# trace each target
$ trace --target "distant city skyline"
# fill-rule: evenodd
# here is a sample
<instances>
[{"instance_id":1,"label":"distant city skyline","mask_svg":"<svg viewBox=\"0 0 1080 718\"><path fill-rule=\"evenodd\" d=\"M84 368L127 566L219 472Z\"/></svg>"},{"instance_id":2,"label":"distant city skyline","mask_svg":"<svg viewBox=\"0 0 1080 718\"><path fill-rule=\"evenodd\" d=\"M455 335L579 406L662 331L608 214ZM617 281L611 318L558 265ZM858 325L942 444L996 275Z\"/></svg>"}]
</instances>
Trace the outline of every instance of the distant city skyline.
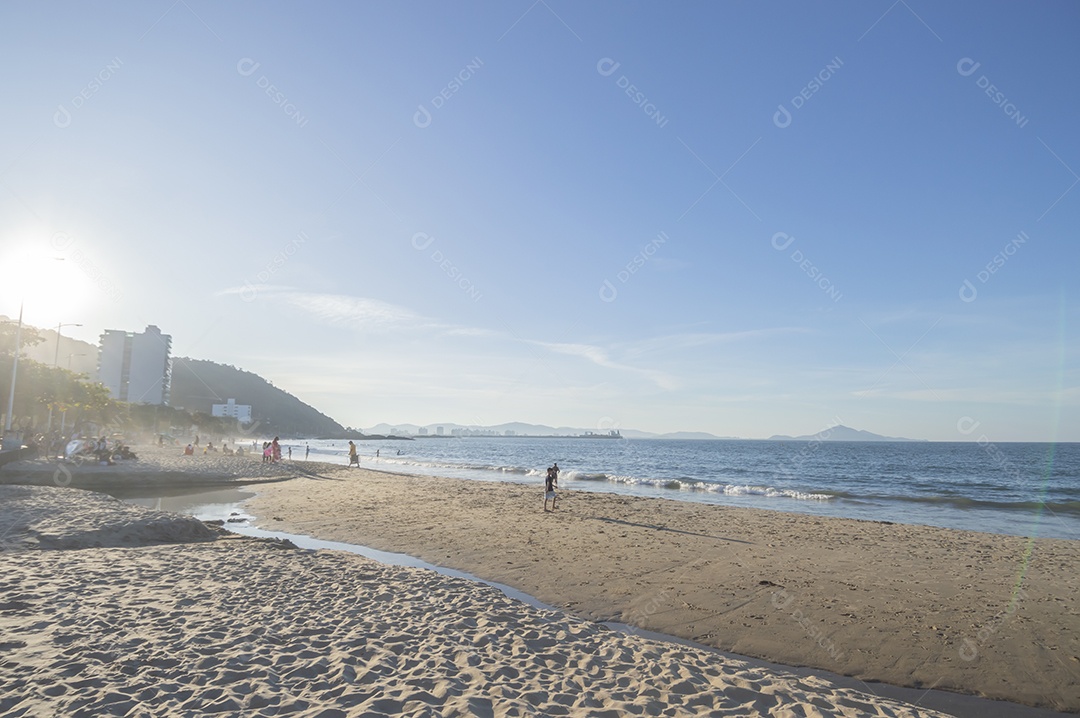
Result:
<instances>
[{"instance_id":1,"label":"distant city skyline","mask_svg":"<svg viewBox=\"0 0 1080 718\"><path fill-rule=\"evenodd\" d=\"M885 435L947 441L1080 441L1080 369L1077 290L1080 141L1075 128L1080 6L1061 0L1029 5L1005 2L667 3L561 2L231 4L155 1L112 5L4 3L0 20L19 31L4 45L12 64L0 150L0 258L10 277L0 289L0 313L46 328L69 322L63 334L93 343L104 329L139 331L152 323L173 337L172 354L236 365L266 378L345 425L511 422L759 438L812 434L839 423Z\"/></svg>"}]
</instances>

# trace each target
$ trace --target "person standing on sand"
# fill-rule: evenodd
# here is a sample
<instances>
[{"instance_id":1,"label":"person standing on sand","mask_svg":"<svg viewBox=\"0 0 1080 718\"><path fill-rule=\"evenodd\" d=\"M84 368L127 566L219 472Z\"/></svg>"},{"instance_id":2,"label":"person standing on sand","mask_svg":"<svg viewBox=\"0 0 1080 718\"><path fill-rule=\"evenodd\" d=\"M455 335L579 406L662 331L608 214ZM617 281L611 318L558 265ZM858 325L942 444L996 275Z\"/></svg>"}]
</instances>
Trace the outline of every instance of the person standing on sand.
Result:
<instances>
[{"instance_id":1,"label":"person standing on sand","mask_svg":"<svg viewBox=\"0 0 1080 718\"><path fill-rule=\"evenodd\" d=\"M292 448L293 447L289 446L287 451L288 455L288 458L291 462L292 458Z\"/></svg>"},{"instance_id":2,"label":"person standing on sand","mask_svg":"<svg viewBox=\"0 0 1080 718\"><path fill-rule=\"evenodd\" d=\"M348 442L349 446L349 466L355 465L359 467L359 458L357 453L357 449L353 441L351 440Z\"/></svg>"},{"instance_id":3,"label":"person standing on sand","mask_svg":"<svg viewBox=\"0 0 1080 718\"><path fill-rule=\"evenodd\" d=\"M310 453L310 446L306 443L305 450L305 461L307 461Z\"/></svg>"},{"instance_id":4,"label":"person standing on sand","mask_svg":"<svg viewBox=\"0 0 1080 718\"><path fill-rule=\"evenodd\" d=\"M548 467L545 482L545 492L544 511L548 512L547 503L548 499L551 499L552 505L551 511L555 511L557 499L556 489L557 489L557 467Z\"/></svg>"}]
</instances>

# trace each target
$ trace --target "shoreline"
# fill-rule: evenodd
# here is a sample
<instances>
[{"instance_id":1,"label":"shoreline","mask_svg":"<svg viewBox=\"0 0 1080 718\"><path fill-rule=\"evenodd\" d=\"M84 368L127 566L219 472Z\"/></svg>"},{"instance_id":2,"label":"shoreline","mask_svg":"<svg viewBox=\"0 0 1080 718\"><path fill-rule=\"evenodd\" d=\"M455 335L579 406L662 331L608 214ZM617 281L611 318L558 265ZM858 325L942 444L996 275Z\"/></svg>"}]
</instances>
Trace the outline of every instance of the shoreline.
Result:
<instances>
[{"instance_id":1,"label":"shoreline","mask_svg":"<svg viewBox=\"0 0 1080 718\"><path fill-rule=\"evenodd\" d=\"M588 620L617 621L737 653L791 665L804 665L897 685L944 689L1056 710L1080 711L1080 687L1071 684L1080 666L1080 616L1075 597L1080 586L1080 541L1037 539L918 526L584 492L564 492L559 513L541 514L537 488L515 483L479 482L345 468L321 481L304 480L258 487L258 495L248 502L262 527L400 552L508 585Z\"/></svg>"},{"instance_id":2,"label":"shoreline","mask_svg":"<svg viewBox=\"0 0 1080 718\"><path fill-rule=\"evenodd\" d=\"M659 461L654 452L643 450L644 442L622 444L612 457L596 447L578 452L570 442L559 442L559 450L545 451L543 443L523 441L520 455L501 446L504 442L482 442L485 447L424 451L422 445L397 457L390 446L381 458L363 457L360 466L397 473L494 481L535 482L538 467L575 454L560 479L565 488L672 499L689 502L765 509L816 515L927 525L964 530L1080 540L1080 507L1063 477L1057 473L1046 492L1040 489L1044 480L1027 471L1016 481L1002 475L1000 465L990 467L991 477L977 489L966 489L965 477L987 458L976 444L960 457L938 459L958 461L959 483L938 483L924 462L914 471L912 480L899 482L895 466L881 484L829 479L819 474L830 471L824 458L807 467L805 480L791 481L791 464L809 460L806 454L784 456L770 449L763 463L744 472L705 466L701 454L687 455L688 467ZM854 462L856 475L869 470L870 456L860 449L853 457L833 457ZM753 447L740 445L740 450L726 456L728 460L748 459ZM642 459L654 462L647 466L632 466L635 449L643 452ZM1039 450L1027 445L1025 457L1013 457L1018 466ZM1068 465L1079 468L1080 454L1071 453Z\"/></svg>"}]
</instances>

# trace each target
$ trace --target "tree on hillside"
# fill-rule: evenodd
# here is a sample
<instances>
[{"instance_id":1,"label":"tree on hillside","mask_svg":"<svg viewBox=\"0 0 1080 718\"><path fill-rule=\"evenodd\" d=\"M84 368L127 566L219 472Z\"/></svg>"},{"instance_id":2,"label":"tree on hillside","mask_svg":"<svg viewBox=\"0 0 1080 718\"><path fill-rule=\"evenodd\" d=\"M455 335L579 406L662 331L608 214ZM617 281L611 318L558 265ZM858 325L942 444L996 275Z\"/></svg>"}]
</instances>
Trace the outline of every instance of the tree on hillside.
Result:
<instances>
[{"instance_id":1,"label":"tree on hillside","mask_svg":"<svg viewBox=\"0 0 1080 718\"><path fill-rule=\"evenodd\" d=\"M120 403L113 400L105 387L85 381L83 376L60 368L48 366L28 359L20 359L18 369L14 399L12 424L24 432L44 431L51 407L55 429L59 424L60 416L67 412L64 422L68 427L77 423L90 422L100 425L111 423L119 416ZM0 355L0 397L8 397L10 388L12 357Z\"/></svg>"},{"instance_id":2,"label":"tree on hillside","mask_svg":"<svg viewBox=\"0 0 1080 718\"><path fill-rule=\"evenodd\" d=\"M0 320L0 356L13 356L17 332L19 336L20 349L39 344L44 340L37 329L24 323L20 330L17 322L9 320Z\"/></svg>"}]
</instances>

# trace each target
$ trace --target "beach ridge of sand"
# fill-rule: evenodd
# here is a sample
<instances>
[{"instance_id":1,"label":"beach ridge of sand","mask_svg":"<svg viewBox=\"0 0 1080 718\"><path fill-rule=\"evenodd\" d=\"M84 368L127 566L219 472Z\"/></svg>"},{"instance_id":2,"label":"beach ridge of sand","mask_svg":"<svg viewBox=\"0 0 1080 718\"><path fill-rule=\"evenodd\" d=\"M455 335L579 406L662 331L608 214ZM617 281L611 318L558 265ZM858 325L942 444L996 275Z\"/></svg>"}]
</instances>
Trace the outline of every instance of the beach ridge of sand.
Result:
<instances>
[{"instance_id":1,"label":"beach ridge of sand","mask_svg":"<svg viewBox=\"0 0 1080 718\"><path fill-rule=\"evenodd\" d=\"M238 485L284 481L303 476L318 476L340 469L340 465L321 462L284 460L277 462L264 462L260 456L250 452L242 456L230 455L217 451L185 455L179 446L139 446L136 459L121 459L107 465L88 460L79 462L43 458L25 459L0 466L0 485L33 485L82 488L94 490L173 489L205 486Z\"/></svg>"},{"instance_id":2,"label":"beach ridge of sand","mask_svg":"<svg viewBox=\"0 0 1080 718\"><path fill-rule=\"evenodd\" d=\"M102 493L56 487L19 485L0 485L0 551L13 551L29 549L76 549L102 547L140 546L163 543L182 543L213 540L221 535L220 531L193 517L151 510L128 504Z\"/></svg>"}]
</instances>

